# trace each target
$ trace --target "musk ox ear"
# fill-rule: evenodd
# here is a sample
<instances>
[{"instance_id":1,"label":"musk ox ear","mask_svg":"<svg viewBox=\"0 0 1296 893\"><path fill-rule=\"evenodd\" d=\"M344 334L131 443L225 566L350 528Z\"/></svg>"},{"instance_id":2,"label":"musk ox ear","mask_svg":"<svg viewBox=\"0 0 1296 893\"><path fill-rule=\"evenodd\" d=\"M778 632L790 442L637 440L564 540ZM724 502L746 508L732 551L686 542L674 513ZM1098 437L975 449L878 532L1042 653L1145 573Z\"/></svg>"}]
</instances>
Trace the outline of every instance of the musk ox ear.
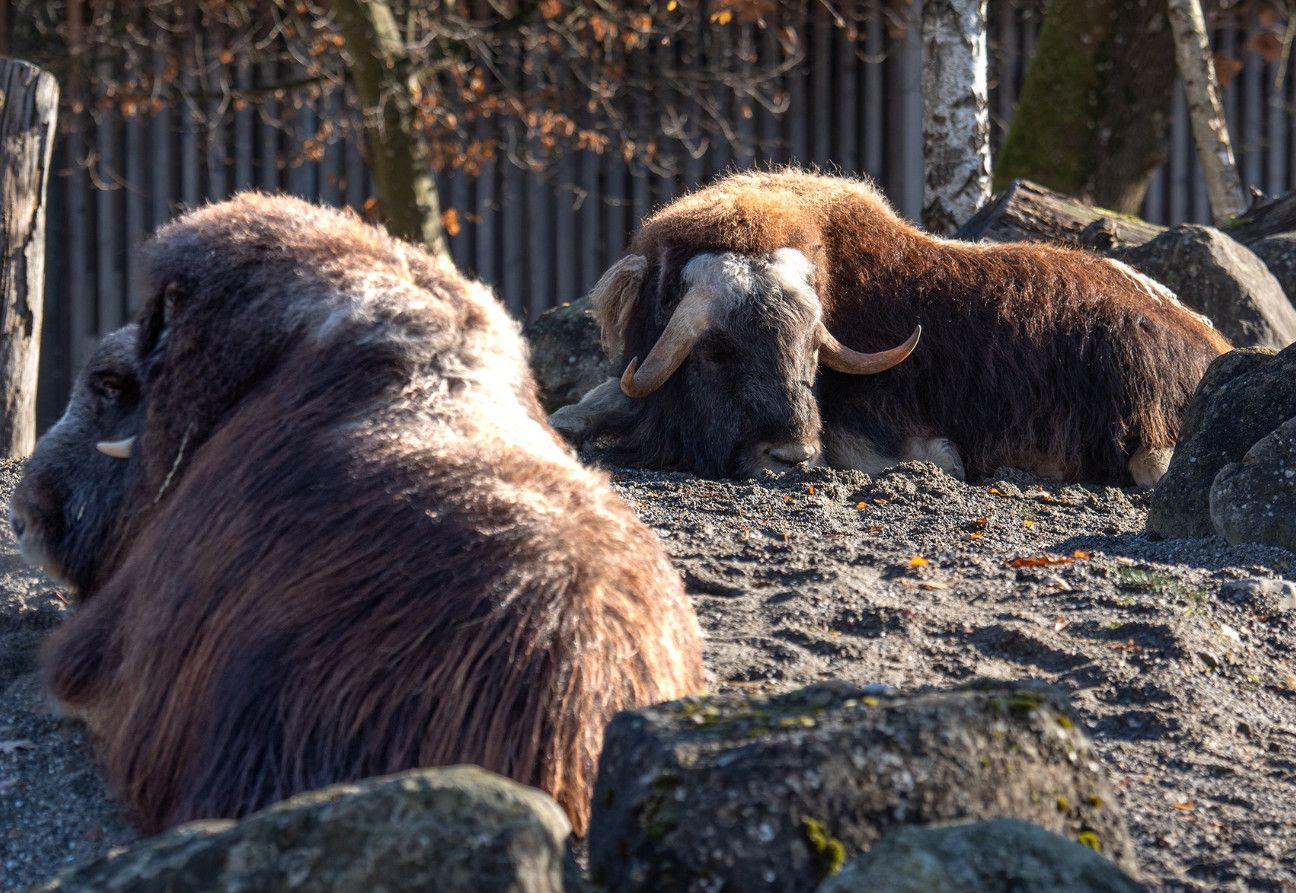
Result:
<instances>
[{"instance_id":1,"label":"musk ox ear","mask_svg":"<svg viewBox=\"0 0 1296 893\"><path fill-rule=\"evenodd\" d=\"M609 356L616 359L624 350L626 331L635 309L641 289L647 264L646 258L641 255L627 255L606 271L590 293L593 314L600 328L602 345Z\"/></svg>"}]
</instances>

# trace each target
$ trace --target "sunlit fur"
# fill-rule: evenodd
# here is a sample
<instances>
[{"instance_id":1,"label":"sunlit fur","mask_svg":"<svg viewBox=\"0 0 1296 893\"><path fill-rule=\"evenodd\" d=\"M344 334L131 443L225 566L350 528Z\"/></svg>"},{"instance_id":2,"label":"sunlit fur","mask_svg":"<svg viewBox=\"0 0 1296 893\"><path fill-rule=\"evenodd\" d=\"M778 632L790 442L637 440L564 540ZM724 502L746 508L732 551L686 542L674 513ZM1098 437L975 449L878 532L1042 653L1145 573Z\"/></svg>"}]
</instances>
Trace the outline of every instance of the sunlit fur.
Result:
<instances>
[{"instance_id":1,"label":"sunlit fur","mask_svg":"<svg viewBox=\"0 0 1296 893\"><path fill-rule=\"evenodd\" d=\"M105 774L139 823L149 832L196 818L240 816L295 792L416 766L475 763L552 793L582 834L604 725L617 710L681 696L702 682L697 621L658 542L596 472L581 468L544 422L518 330L489 292L442 262L347 215L286 198L249 194L189 214L162 229L145 252L152 276L139 327L145 417L115 544L100 555L99 582L43 652L44 677L55 696L90 721Z\"/></svg>"},{"instance_id":2,"label":"sunlit fur","mask_svg":"<svg viewBox=\"0 0 1296 893\"><path fill-rule=\"evenodd\" d=\"M1094 254L1039 244L970 244L936 238L901 220L869 182L788 170L732 175L671 203L645 221L628 252L643 259L637 288L623 281L596 294L595 308L607 344L622 347L619 367L651 349L684 291L683 270L700 253L730 252L769 262L780 249L795 248L809 259L826 326L844 345L866 353L896 346L920 323L923 338L914 354L890 372L854 377L824 369L816 381L817 404L826 442L862 441L878 456L898 456L909 439L949 438L973 479L1005 464L1048 469L1065 479L1128 484L1132 455L1173 448L1183 410L1207 364L1229 344L1200 317L1180 305L1168 291ZM601 418L590 434L615 434L623 461L716 474L735 472L724 458L741 453L740 439L754 436L732 420L755 415L777 428L779 409L766 396L787 394L804 378L801 321L783 313L786 296L777 287L754 295L750 306L774 308L731 320L715 335L732 351L728 369L708 373L704 352L696 352L660 390ZM801 409L785 426L810 428Z\"/></svg>"}]
</instances>

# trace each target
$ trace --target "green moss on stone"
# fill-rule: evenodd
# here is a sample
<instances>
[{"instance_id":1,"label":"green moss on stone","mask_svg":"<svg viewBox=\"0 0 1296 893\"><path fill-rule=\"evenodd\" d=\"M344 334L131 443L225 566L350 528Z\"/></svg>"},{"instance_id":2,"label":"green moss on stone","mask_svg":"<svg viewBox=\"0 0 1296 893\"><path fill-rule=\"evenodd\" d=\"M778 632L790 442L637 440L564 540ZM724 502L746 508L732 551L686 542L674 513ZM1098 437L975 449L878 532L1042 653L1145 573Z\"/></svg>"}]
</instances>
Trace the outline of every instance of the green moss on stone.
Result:
<instances>
[{"instance_id":1,"label":"green moss on stone","mask_svg":"<svg viewBox=\"0 0 1296 893\"><path fill-rule=\"evenodd\" d=\"M808 845L816 860L821 880L839 872L845 862L845 848L842 841L832 836L823 823L813 818L804 818L801 823L801 829Z\"/></svg>"}]
</instances>

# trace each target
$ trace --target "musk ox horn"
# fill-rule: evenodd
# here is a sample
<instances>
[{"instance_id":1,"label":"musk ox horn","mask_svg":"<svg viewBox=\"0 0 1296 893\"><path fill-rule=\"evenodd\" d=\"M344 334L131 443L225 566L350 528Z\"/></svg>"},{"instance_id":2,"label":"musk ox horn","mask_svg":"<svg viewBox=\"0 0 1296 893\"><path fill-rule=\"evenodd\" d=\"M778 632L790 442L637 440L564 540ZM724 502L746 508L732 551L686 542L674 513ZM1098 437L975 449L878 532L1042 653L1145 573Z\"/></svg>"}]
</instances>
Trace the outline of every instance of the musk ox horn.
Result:
<instances>
[{"instance_id":1,"label":"musk ox horn","mask_svg":"<svg viewBox=\"0 0 1296 893\"><path fill-rule=\"evenodd\" d=\"M844 346L830 333L825 325L821 322L819 328L821 360L830 368L840 372L852 374L876 374L890 369L905 360L914 350L919 340L922 330L921 325L917 326L909 338L901 345L890 349L874 353L860 353Z\"/></svg>"},{"instance_id":2,"label":"musk ox horn","mask_svg":"<svg viewBox=\"0 0 1296 893\"><path fill-rule=\"evenodd\" d=\"M694 288L687 292L673 313L664 331L649 353L642 366L638 367L638 356L631 360L621 378L621 389L630 398L641 398L657 390L681 365L710 324L710 313L714 295L709 290Z\"/></svg>"},{"instance_id":3,"label":"musk ox horn","mask_svg":"<svg viewBox=\"0 0 1296 893\"><path fill-rule=\"evenodd\" d=\"M131 455L136 436L130 437L116 441L101 441L96 443L96 449L105 455L119 459L128 459Z\"/></svg>"}]
</instances>

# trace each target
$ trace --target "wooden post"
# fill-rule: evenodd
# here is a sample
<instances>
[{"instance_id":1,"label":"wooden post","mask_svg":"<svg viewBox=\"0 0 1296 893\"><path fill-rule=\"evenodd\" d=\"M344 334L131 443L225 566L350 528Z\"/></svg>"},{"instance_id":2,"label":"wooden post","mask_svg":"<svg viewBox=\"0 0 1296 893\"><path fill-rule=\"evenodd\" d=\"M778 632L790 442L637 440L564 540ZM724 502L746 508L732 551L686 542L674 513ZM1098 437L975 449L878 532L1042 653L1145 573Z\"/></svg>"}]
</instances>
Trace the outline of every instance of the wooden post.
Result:
<instances>
[{"instance_id":1,"label":"wooden post","mask_svg":"<svg viewBox=\"0 0 1296 893\"><path fill-rule=\"evenodd\" d=\"M58 85L53 76L25 62L0 58L0 411L0 459L28 455L34 447L36 436L35 402L44 289L46 195L58 102Z\"/></svg>"},{"instance_id":2,"label":"wooden post","mask_svg":"<svg viewBox=\"0 0 1296 893\"><path fill-rule=\"evenodd\" d=\"M1246 209L1246 200L1235 163L1224 113L1221 105L1217 80L1200 0L1168 0L1169 18L1174 35L1177 61L1184 86L1193 133L1210 198L1212 216L1217 223L1241 214Z\"/></svg>"}]
</instances>

